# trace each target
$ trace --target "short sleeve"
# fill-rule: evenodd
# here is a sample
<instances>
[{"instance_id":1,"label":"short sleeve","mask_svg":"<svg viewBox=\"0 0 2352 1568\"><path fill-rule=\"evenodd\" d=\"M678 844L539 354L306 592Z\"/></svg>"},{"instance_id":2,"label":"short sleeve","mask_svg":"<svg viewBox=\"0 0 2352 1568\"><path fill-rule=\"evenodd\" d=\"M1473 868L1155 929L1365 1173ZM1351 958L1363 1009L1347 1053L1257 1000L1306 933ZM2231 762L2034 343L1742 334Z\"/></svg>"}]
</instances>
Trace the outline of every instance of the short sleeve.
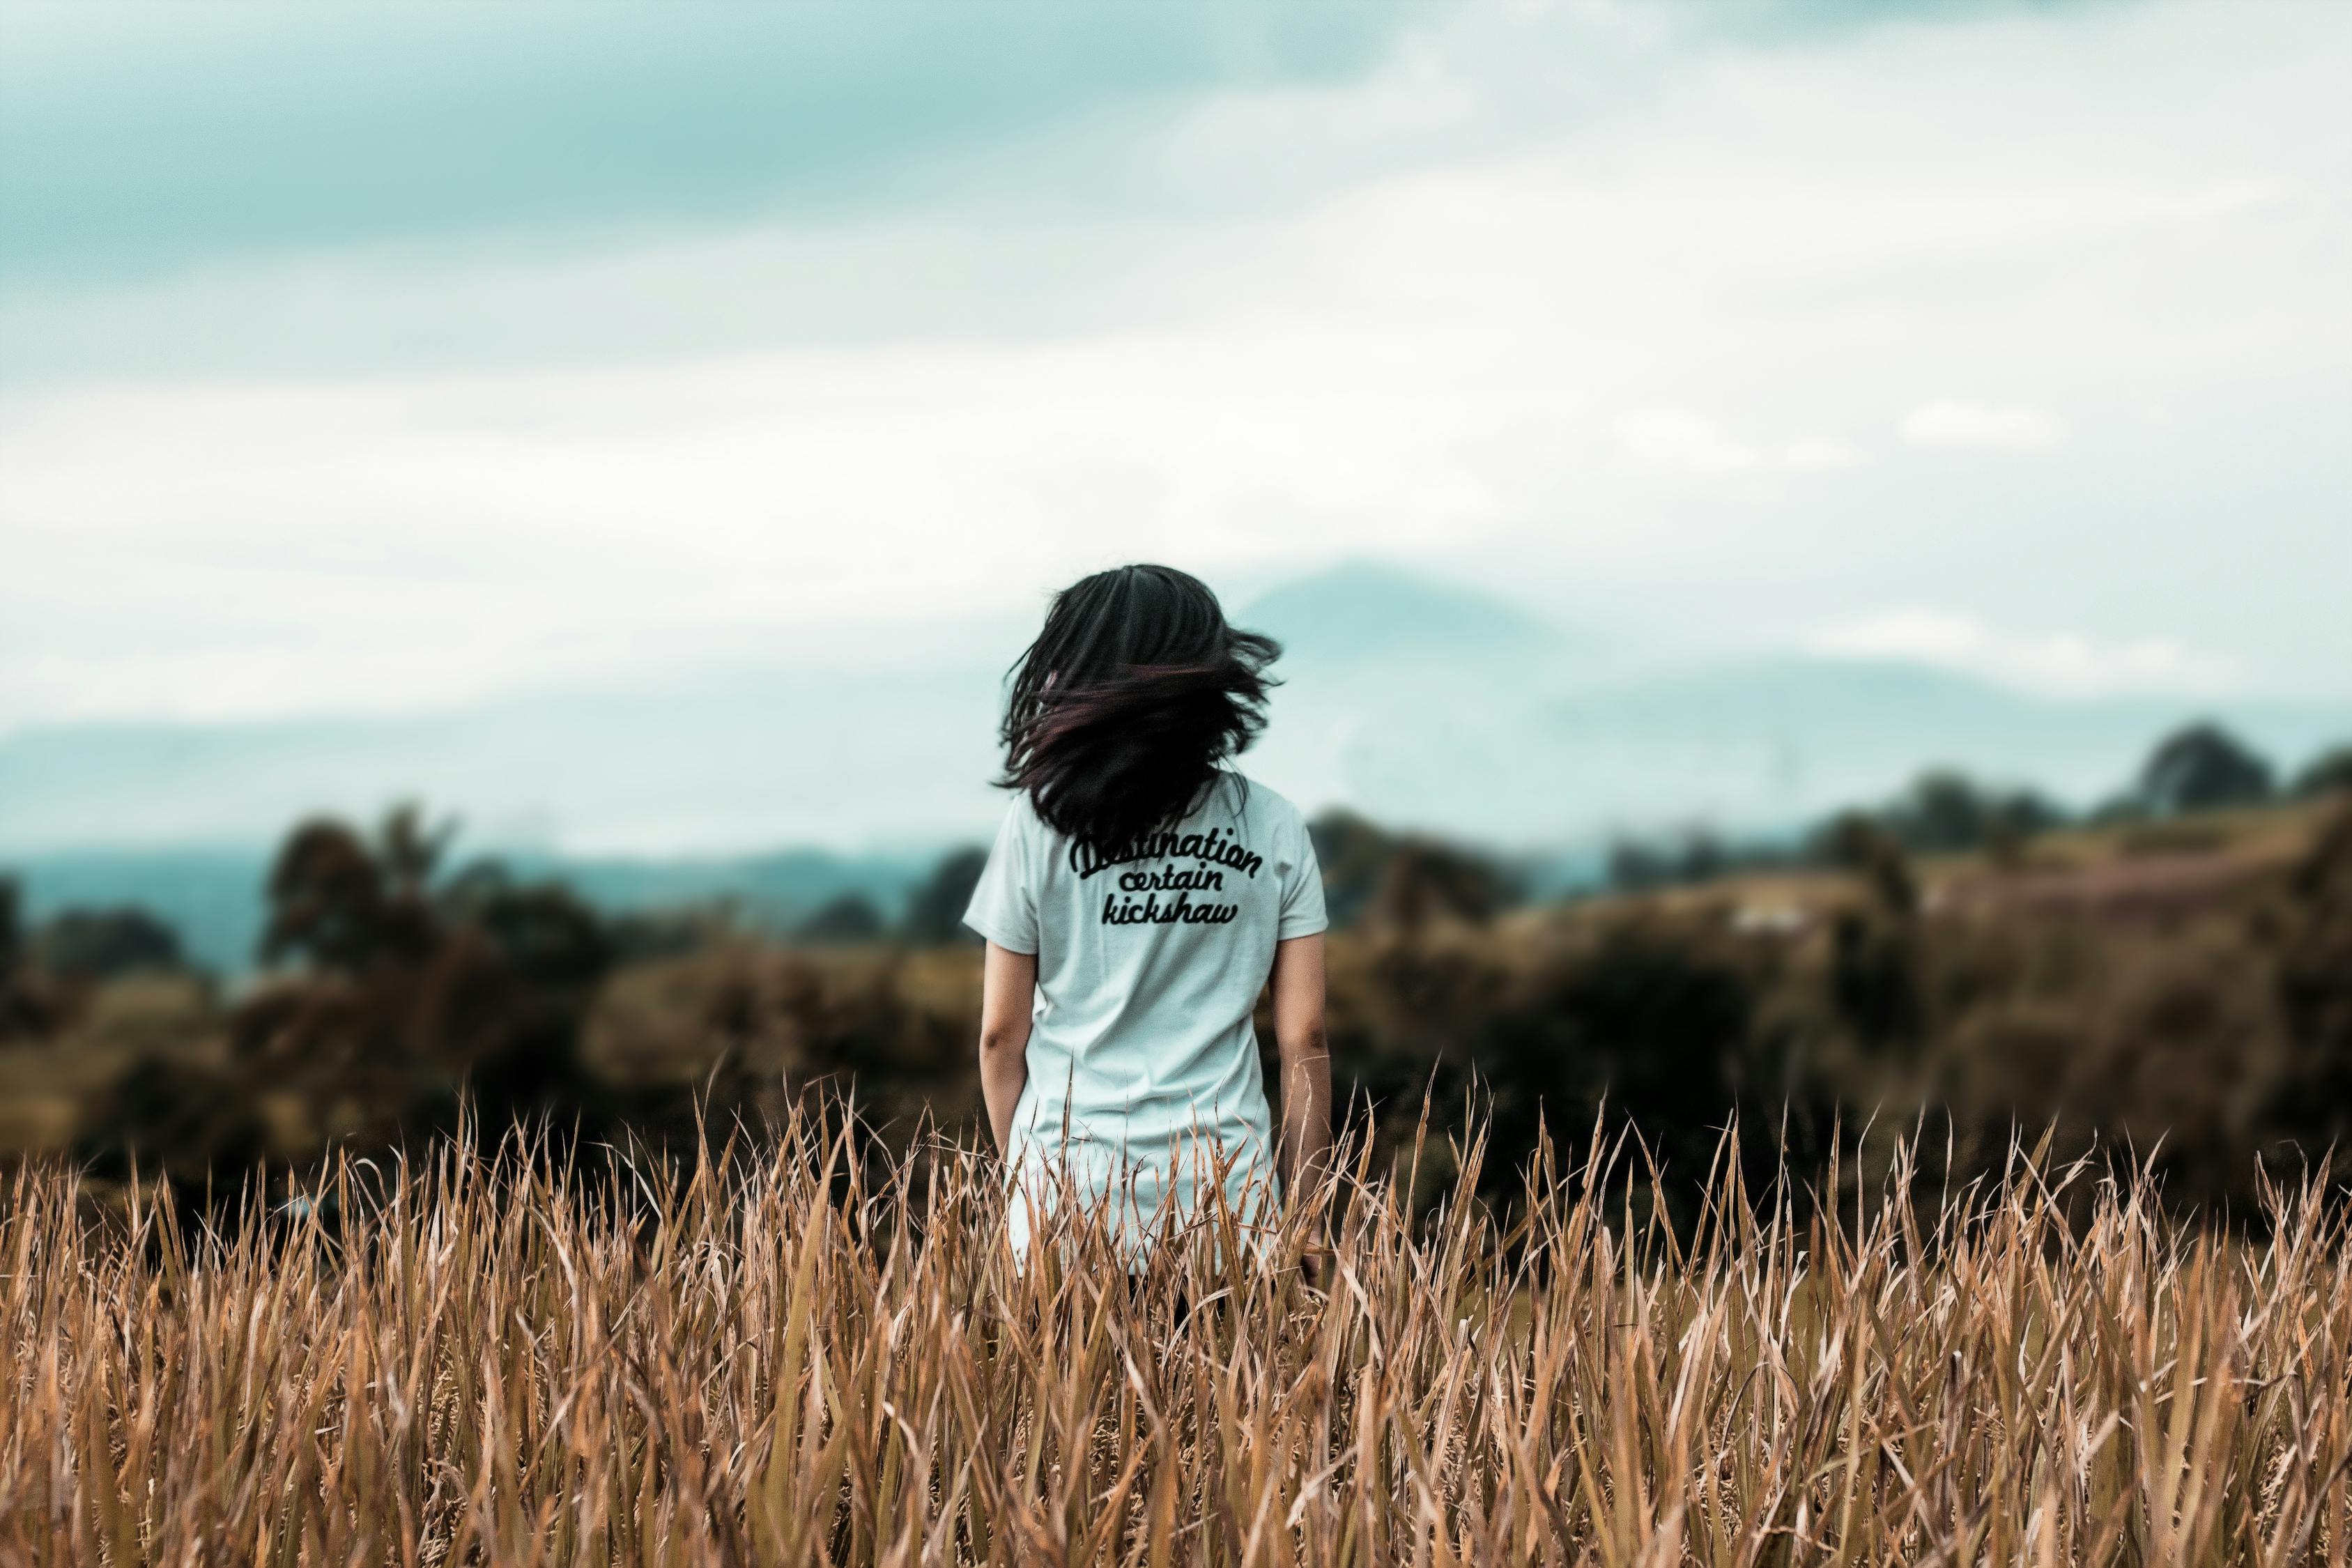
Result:
<instances>
[{"instance_id":1,"label":"short sleeve","mask_svg":"<svg viewBox=\"0 0 2352 1568\"><path fill-rule=\"evenodd\" d=\"M1026 827L1031 815L1025 799L1016 798L1004 818L962 921L965 925L996 945L1012 952L1033 955L1039 950L1035 885L1031 871L1030 838Z\"/></svg>"},{"instance_id":2,"label":"short sleeve","mask_svg":"<svg viewBox=\"0 0 2352 1568\"><path fill-rule=\"evenodd\" d=\"M1292 849L1287 857L1277 929L1278 942L1323 932L1328 925L1319 862L1305 823L1293 814L1291 820Z\"/></svg>"}]
</instances>

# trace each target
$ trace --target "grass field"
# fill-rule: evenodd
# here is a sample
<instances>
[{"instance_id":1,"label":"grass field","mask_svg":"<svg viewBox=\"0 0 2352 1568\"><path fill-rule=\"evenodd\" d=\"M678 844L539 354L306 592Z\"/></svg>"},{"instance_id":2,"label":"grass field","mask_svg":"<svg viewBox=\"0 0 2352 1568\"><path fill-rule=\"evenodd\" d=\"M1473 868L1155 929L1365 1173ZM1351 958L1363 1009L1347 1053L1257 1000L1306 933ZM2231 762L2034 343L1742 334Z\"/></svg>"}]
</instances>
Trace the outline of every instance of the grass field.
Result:
<instances>
[{"instance_id":1,"label":"grass field","mask_svg":"<svg viewBox=\"0 0 2352 1568\"><path fill-rule=\"evenodd\" d=\"M23 1166L0 1197L0 1560L11 1563L2153 1563L2340 1564L2352 1548L2352 1273L2341 1206L2310 1190L2273 1193L2259 1239L2175 1229L2135 1184L2017 1160L2007 1181L1948 1194L1910 1171L1841 1220L1803 1218L1804 1184L1751 1195L1728 1178L1693 1234L1643 1221L1642 1184L1602 1180L1595 1158L1539 1159L1508 1218L1459 1199L1414 1229L1395 1184L1360 1172L1339 1181L1328 1252L1295 1219L1247 1247L1231 1234L1166 1246L1139 1286L1123 1279L1100 1230L1074 1226L1024 1273L1010 1266L992 1165L948 1149L857 1169L838 1138L800 1120L773 1149L660 1178L602 1150L572 1163L446 1147L410 1166L342 1163L308 1203L197 1232L162 1203L103 1211L58 1167ZM1469 1192L1475 1149L1447 1163Z\"/></svg>"}]
</instances>

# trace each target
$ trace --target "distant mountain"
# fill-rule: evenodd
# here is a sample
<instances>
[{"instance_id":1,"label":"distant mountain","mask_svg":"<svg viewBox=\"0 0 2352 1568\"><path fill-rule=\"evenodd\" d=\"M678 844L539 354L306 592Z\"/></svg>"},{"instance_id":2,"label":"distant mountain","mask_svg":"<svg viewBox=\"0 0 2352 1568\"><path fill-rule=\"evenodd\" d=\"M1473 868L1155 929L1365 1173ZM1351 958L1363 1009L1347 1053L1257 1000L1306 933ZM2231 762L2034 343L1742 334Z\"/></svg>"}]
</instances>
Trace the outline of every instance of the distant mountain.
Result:
<instances>
[{"instance_id":1,"label":"distant mountain","mask_svg":"<svg viewBox=\"0 0 2352 1568\"><path fill-rule=\"evenodd\" d=\"M504 700L457 713L237 724L58 728L0 737L0 873L32 866L35 901L139 901L224 932L222 951L249 949L257 868L293 821L322 810L367 823L404 798L462 819L465 843L560 866L598 900L618 907L729 896L778 910L856 889L890 905L940 849L990 836L1005 806L992 786L1000 673L1027 632L1003 626L983 633L928 628L923 650L876 627L896 668L748 668L683 688ZM1951 764L2084 803L2122 785L2160 735L2192 718L2216 715L2288 768L2352 734L2352 703L2201 702L2154 698L2049 701L1918 664L1774 656L1646 669L1507 596L1361 561L1288 583L1241 605L1236 617L1288 643L1267 735L1244 761L1251 773L1309 809L1342 803L1384 822L1507 846L1587 846L1613 833L1706 822L1735 831L1784 829L1839 806L1884 797L1929 764ZM869 650L853 647L825 663L854 665Z\"/></svg>"},{"instance_id":2,"label":"distant mountain","mask_svg":"<svg viewBox=\"0 0 2352 1568\"><path fill-rule=\"evenodd\" d=\"M2181 699L2045 700L1914 663L1798 658L1744 659L1680 669L1587 670L1582 660L1453 647L1374 666L1305 664L1281 692L1260 767L1304 798L1342 800L1379 819L1511 843L1561 842L1702 823L1739 831L1779 831L1843 806L1884 798L1929 766L1951 765L1993 779L2029 784L2082 805L2124 786L2161 736L2198 717L2217 716L2284 764L2295 765L2352 731L2352 703L2211 702Z\"/></svg>"},{"instance_id":3,"label":"distant mountain","mask_svg":"<svg viewBox=\"0 0 2352 1568\"><path fill-rule=\"evenodd\" d=\"M16 855L58 848L176 847L194 844L269 847L296 818L322 811L371 821L394 802L412 799L462 818L470 841L665 858L740 855L770 845L929 843L992 831L1003 804L992 788L997 670L977 658L963 666L920 672L756 671L685 689L512 700L454 713L230 724L59 727L0 738L0 866Z\"/></svg>"},{"instance_id":4,"label":"distant mountain","mask_svg":"<svg viewBox=\"0 0 2352 1568\"><path fill-rule=\"evenodd\" d=\"M912 890L934 868L937 854L911 850L854 855L805 849L748 857L669 859L572 858L535 853L493 855L520 880L558 880L609 914L726 904L753 929L785 930L844 893L866 897L887 919L896 919ZM27 920L37 922L64 909L135 906L154 914L175 930L190 960L216 973L235 975L252 969L267 919L265 888L270 856L261 849L127 850L43 853L0 864L0 873L20 880ZM475 857L461 841L457 858L460 866Z\"/></svg>"},{"instance_id":5,"label":"distant mountain","mask_svg":"<svg viewBox=\"0 0 2352 1568\"><path fill-rule=\"evenodd\" d=\"M197 848L57 853L0 860L0 874L18 880L27 921L38 922L66 909L139 908L157 917L175 931L187 959L215 973L235 974L250 968L267 920L263 889L269 861L259 850Z\"/></svg>"},{"instance_id":6,"label":"distant mountain","mask_svg":"<svg viewBox=\"0 0 2352 1568\"><path fill-rule=\"evenodd\" d=\"M848 854L799 848L745 857L683 859L562 858L527 862L524 870L562 881L607 910L642 910L723 902L733 905L751 924L778 931L792 926L838 897L855 895L867 899L886 919L897 919L915 888L932 871L947 847Z\"/></svg>"},{"instance_id":7,"label":"distant mountain","mask_svg":"<svg viewBox=\"0 0 2352 1568\"><path fill-rule=\"evenodd\" d=\"M1659 805L1702 796L1721 803L1717 815L1735 819L1794 818L1881 797L1928 766L1952 766L1992 779L2030 784L2085 805L2125 786L2158 739L2194 719L2217 716L2282 763L2296 763L2352 730L2352 705L2138 696L2063 700L2038 698L1948 671L1902 661L1777 657L1672 673L1568 695L1549 707L1547 718L1566 751L1583 752L1590 766L1609 768L1629 794L1633 777L1652 777Z\"/></svg>"},{"instance_id":8,"label":"distant mountain","mask_svg":"<svg viewBox=\"0 0 2352 1568\"><path fill-rule=\"evenodd\" d=\"M1526 650L1565 640L1565 633L1520 605L1476 589L1446 583L1375 562L1357 560L1276 587L1249 602L1236 617L1238 624L1278 637L1291 658L1349 659L1433 649L1457 654Z\"/></svg>"}]
</instances>

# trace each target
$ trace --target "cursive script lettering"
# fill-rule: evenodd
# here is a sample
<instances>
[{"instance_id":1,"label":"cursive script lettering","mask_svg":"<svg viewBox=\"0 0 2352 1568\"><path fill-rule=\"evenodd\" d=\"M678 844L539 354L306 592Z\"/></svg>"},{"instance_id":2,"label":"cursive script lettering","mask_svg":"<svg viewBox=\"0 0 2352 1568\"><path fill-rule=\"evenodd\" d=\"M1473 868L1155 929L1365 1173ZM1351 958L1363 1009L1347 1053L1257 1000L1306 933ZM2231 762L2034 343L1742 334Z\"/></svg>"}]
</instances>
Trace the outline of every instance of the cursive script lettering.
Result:
<instances>
[{"instance_id":1,"label":"cursive script lettering","mask_svg":"<svg viewBox=\"0 0 2352 1568\"><path fill-rule=\"evenodd\" d=\"M1140 902L1130 897L1121 902L1118 894L1107 894L1101 921L1105 925L1157 924L1223 924L1235 920L1239 910L1238 904L1195 904L1181 893L1171 904L1161 905L1155 896L1148 896Z\"/></svg>"},{"instance_id":2,"label":"cursive script lettering","mask_svg":"<svg viewBox=\"0 0 2352 1568\"><path fill-rule=\"evenodd\" d=\"M1073 847L1073 862L1082 880L1111 867L1153 858L1188 859L1227 868L1255 878L1263 864L1263 858L1226 834L1223 828L1213 828L1204 834L1165 831L1147 835L1129 846L1099 853L1080 844Z\"/></svg>"}]
</instances>

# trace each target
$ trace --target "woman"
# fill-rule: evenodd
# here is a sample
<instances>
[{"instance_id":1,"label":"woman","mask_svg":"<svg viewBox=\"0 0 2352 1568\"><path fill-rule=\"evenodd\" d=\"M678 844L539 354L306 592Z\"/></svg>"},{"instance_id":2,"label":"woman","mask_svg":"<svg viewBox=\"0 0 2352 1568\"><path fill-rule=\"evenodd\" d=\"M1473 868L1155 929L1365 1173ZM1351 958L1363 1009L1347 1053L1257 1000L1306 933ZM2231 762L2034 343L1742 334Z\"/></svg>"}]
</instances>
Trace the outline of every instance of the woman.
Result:
<instances>
[{"instance_id":1,"label":"woman","mask_svg":"<svg viewBox=\"0 0 2352 1568\"><path fill-rule=\"evenodd\" d=\"M1015 1175L1009 1221L1016 1254L1025 1254L1039 1207L1061 1192L1099 1207L1132 1265L1162 1232L1207 1215L1217 1181L1245 1225L1260 1220L1276 1175L1291 1194L1310 1193L1330 1146L1329 1076L1324 1028L1324 902L1316 857L1300 814L1288 801L1225 765L1261 731L1275 641L1229 626L1213 594L1195 577L1163 566L1132 565L1088 576L1055 597L1043 630L1014 667L1003 730L1005 787L1017 790L964 920L987 941L979 1066L992 1129ZM1271 1127L1252 1014L1270 978L1282 1079L1283 1127L1277 1148Z\"/></svg>"}]
</instances>

